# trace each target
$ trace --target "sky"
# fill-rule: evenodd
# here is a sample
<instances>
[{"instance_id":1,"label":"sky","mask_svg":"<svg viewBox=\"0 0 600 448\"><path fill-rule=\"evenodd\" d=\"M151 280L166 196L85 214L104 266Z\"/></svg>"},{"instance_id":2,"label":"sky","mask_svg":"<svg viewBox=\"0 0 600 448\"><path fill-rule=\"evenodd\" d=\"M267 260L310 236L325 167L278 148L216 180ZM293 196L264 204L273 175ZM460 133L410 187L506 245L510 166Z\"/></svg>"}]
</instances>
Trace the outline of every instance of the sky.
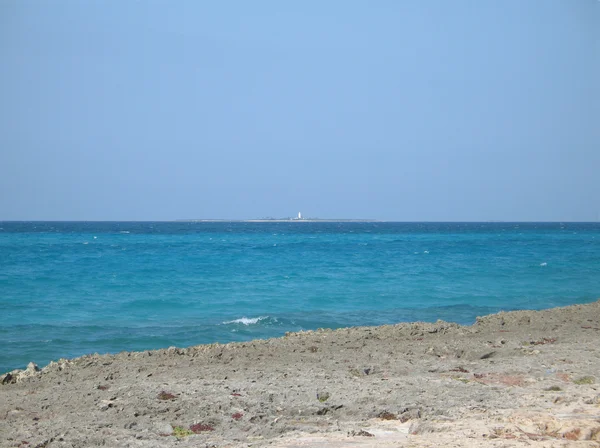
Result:
<instances>
[{"instance_id":1,"label":"sky","mask_svg":"<svg viewBox=\"0 0 600 448\"><path fill-rule=\"evenodd\" d=\"M0 0L0 220L165 220L195 218L237 219L302 215L325 218L366 218L403 221L600 221L600 1L596 0L442 0L218 1L63 1Z\"/></svg>"}]
</instances>

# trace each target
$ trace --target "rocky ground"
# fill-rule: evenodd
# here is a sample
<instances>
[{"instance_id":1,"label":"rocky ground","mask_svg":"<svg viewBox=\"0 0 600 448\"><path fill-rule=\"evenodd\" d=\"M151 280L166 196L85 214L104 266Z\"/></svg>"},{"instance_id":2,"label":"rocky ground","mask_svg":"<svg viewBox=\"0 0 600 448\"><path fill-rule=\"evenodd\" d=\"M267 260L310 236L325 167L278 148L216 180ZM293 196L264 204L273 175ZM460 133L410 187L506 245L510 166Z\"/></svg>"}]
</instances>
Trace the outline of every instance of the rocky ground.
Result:
<instances>
[{"instance_id":1,"label":"rocky ground","mask_svg":"<svg viewBox=\"0 0 600 448\"><path fill-rule=\"evenodd\" d=\"M502 313L481 318L472 327L440 322L434 324L416 323L296 333L276 339L112 355L93 355L52 363L40 371L32 363L27 370L0 376L0 447L184 447L267 446L280 447L335 446L477 447L482 446L600 446L600 302L551 310Z\"/></svg>"}]
</instances>

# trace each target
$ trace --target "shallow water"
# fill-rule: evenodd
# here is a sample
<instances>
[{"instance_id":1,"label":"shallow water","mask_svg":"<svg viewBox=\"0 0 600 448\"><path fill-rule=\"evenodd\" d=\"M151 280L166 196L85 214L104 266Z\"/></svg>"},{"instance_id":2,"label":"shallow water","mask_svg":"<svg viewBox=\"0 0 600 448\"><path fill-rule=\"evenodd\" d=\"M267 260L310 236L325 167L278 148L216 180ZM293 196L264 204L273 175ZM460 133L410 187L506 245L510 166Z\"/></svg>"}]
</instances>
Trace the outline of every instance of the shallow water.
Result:
<instances>
[{"instance_id":1,"label":"shallow water","mask_svg":"<svg viewBox=\"0 0 600 448\"><path fill-rule=\"evenodd\" d=\"M114 223L0 222L0 372L23 367L31 360L43 366L51 360L94 352L113 352L245 340L283 335L287 331L440 319L468 324L478 316L503 310L548 308L600 299L600 223L209 223L175 222Z\"/></svg>"}]
</instances>

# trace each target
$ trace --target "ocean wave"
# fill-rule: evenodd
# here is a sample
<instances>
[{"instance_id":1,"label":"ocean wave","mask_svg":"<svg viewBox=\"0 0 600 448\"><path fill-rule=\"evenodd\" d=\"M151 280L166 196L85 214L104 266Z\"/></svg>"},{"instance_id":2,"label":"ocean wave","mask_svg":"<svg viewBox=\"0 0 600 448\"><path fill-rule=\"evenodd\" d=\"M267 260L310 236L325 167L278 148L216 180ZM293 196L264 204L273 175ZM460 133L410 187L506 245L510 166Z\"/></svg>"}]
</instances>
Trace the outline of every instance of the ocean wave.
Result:
<instances>
[{"instance_id":1,"label":"ocean wave","mask_svg":"<svg viewBox=\"0 0 600 448\"><path fill-rule=\"evenodd\" d=\"M263 320L268 319L269 319L269 316L261 316L254 318L250 318L244 317L237 319L221 323L225 325L230 324L235 324L252 325L256 324Z\"/></svg>"}]
</instances>

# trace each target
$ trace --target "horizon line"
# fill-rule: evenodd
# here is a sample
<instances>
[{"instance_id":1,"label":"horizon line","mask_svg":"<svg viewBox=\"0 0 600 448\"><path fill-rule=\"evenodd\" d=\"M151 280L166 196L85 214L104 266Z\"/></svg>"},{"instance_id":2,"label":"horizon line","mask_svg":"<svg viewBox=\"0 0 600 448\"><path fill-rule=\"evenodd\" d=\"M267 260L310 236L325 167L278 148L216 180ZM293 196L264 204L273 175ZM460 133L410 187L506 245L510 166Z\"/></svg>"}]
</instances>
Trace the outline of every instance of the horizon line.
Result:
<instances>
[{"instance_id":1,"label":"horizon line","mask_svg":"<svg viewBox=\"0 0 600 448\"><path fill-rule=\"evenodd\" d=\"M106 223L110 222L119 223L173 223L177 222L181 223L224 222L249 222L258 223L281 222L358 222L385 223L600 223L600 220L591 221L569 220L400 220L388 219L354 218L275 218L271 219L265 218L224 219L216 218L192 218L190 219L160 219L156 220L148 219L118 220L106 219L67 219L63 220L59 219L0 219L0 223L4 222L23 223L32 222L77 223L81 223L85 222L90 223L99 222Z\"/></svg>"}]
</instances>

